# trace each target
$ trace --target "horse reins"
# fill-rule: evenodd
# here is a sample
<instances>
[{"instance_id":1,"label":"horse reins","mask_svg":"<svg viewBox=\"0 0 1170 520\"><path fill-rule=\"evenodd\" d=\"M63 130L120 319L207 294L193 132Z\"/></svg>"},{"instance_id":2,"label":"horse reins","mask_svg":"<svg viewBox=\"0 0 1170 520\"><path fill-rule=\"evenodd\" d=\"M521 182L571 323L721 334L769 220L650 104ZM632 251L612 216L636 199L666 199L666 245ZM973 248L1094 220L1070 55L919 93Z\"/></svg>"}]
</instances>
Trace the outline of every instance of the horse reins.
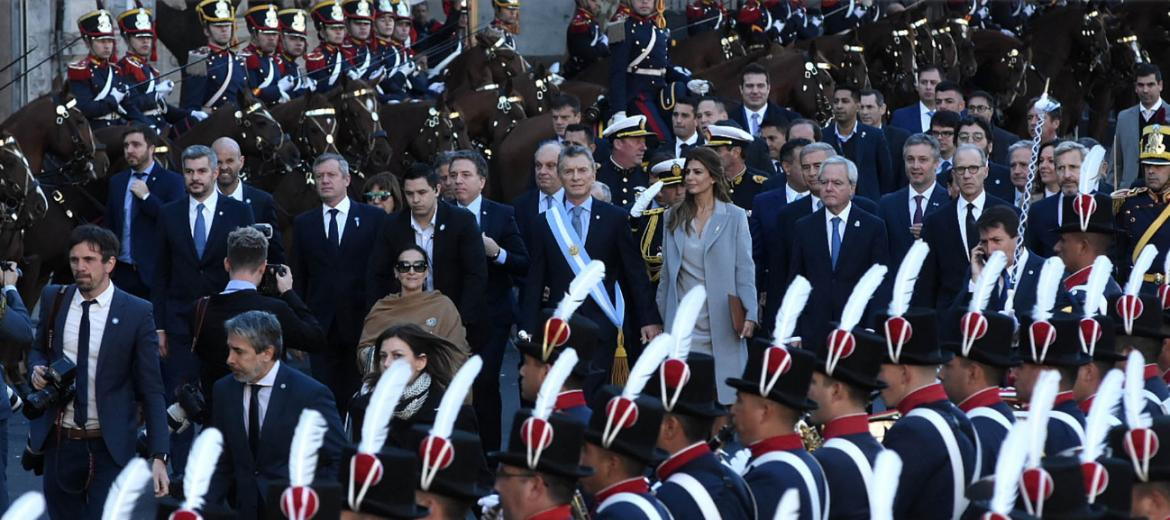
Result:
<instances>
[{"instance_id":1,"label":"horse reins","mask_svg":"<svg viewBox=\"0 0 1170 520\"><path fill-rule=\"evenodd\" d=\"M279 140L274 144L264 138L259 132L255 132L255 140L257 148L265 162L271 162L275 160L281 147L286 143L286 137L278 122L268 111L262 102L258 101L243 111L237 110L234 115L237 124L241 129L240 137L242 141L248 141L248 131L255 125L248 116L257 115L270 121L277 130ZM272 144L270 148L265 144Z\"/></svg>"},{"instance_id":2,"label":"horse reins","mask_svg":"<svg viewBox=\"0 0 1170 520\"><path fill-rule=\"evenodd\" d=\"M347 131L349 144L346 148L347 155L360 159L354 163L361 165L374 148L374 140L379 137L385 138L386 134L380 123L380 118L376 110L370 108L362 98L374 95L374 91L370 88L361 88L350 92L341 94L339 99L343 101L354 100L370 117L372 123L370 134L366 136L361 134L358 125L346 125L342 127ZM364 150L358 154L354 152L363 142L367 143ZM343 108L343 113L350 112Z\"/></svg>"},{"instance_id":3,"label":"horse reins","mask_svg":"<svg viewBox=\"0 0 1170 520\"><path fill-rule=\"evenodd\" d=\"M308 151L310 157L316 157L331 150L336 153L341 153L336 146L334 136L338 124L335 108L321 108L305 111L302 115L298 131L293 141L300 147ZM325 143L320 150L316 149L306 130L315 127L323 133ZM313 126L306 125L305 121L311 122ZM324 118L325 124L321 123L319 118Z\"/></svg>"},{"instance_id":4,"label":"horse reins","mask_svg":"<svg viewBox=\"0 0 1170 520\"><path fill-rule=\"evenodd\" d=\"M69 131L71 142L73 146L72 157L56 168L49 170L42 164L42 176L49 177L60 176L64 184L80 184L90 180L96 151L95 140L91 128L86 124L90 139L88 143L83 139L78 124L64 124L68 122L86 121L79 111L75 115L77 100L71 99L65 103L60 103L54 94L54 100L57 126L65 126ZM53 154L46 152L46 162L52 162Z\"/></svg>"}]
</instances>

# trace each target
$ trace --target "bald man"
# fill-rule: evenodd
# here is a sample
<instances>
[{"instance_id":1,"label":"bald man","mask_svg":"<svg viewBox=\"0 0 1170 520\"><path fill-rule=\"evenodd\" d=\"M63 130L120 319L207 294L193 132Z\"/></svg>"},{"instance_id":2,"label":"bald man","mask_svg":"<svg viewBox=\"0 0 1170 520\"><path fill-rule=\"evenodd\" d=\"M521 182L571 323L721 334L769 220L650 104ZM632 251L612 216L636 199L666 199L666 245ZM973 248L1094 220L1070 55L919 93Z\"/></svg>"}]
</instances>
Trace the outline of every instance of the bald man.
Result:
<instances>
[{"instance_id":1,"label":"bald man","mask_svg":"<svg viewBox=\"0 0 1170 520\"><path fill-rule=\"evenodd\" d=\"M277 206L271 194L242 181L239 174L245 164L245 159L237 142L230 137L222 137L213 142L212 147L218 157L217 188L220 194L244 203L251 209L256 224L266 224L272 232L262 229L269 238L268 264L285 264L285 254L279 226Z\"/></svg>"}]
</instances>

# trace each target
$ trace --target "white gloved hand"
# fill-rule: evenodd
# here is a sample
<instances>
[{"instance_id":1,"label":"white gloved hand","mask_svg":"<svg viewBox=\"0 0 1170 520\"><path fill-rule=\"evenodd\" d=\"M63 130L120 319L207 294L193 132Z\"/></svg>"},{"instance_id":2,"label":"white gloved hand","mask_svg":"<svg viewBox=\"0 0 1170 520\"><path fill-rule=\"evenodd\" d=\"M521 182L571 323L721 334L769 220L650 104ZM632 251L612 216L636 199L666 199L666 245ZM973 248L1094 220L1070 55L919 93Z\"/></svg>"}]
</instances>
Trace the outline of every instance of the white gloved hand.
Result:
<instances>
[{"instance_id":1,"label":"white gloved hand","mask_svg":"<svg viewBox=\"0 0 1170 520\"><path fill-rule=\"evenodd\" d=\"M207 113L200 110L194 110L190 112L190 116L199 122L206 120L209 116Z\"/></svg>"},{"instance_id":2,"label":"white gloved hand","mask_svg":"<svg viewBox=\"0 0 1170 520\"><path fill-rule=\"evenodd\" d=\"M115 87L110 89L109 96L114 99L116 104L120 105L126 96L126 92Z\"/></svg>"},{"instance_id":3,"label":"white gloved hand","mask_svg":"<svg viewBox=\"0 0 1170 520\"><path fill-rule=\"evenodd\" d=\"M283 76L278 82L278 88L282 94L286 94L293 89L296 85L296 79L292 76Z\"/></svg>"},{"instance_id":4,"label":"white gloved hand","mask_svg":"<svg viewBox=\"0 0 1170 520\"><path fill-rule=\"evenodd\" d=\"M500 501L498 493L492 493L481 498L476 502L481 508L481 513L486 516L499 506Z\"/></svg>"},{"instance_id":5,"label":"white gloved hand","mask_svg":"<svg viewBox=\"0 0 1170 520\"><path fill-rule=\"evenodd\" d=\"M442 94L445 90L445 83L441 82L434 82L427 87L429 91L438 94Z\"/></svg>"},{"instance_id":6,"label":"white gloved hand","mask_svg":"<svg viewBox=\"0 0 1170 520\"><path fill-rule=\"evenodd\" d=\"M155 91L163 97L173 92L175 84L172 80L168 79L164 79L156 82L155 85Z\"/></svg>"},{"instance_id":7,"label":"white gloved hand","mask_svg":"<svg viewBox=\"0 0 1170 520\"><path fill-rule=\"evenodd\" d=\"M308 90L316 92L317 85L315 80L308 76L304 76L301 78L301 82L300 86Z\"/></svg>"},{"instance_id":8,"label":"white gloved hand","mask_svg":"<svg viewBox=\"0 0 1170 520\"><path fill-rule=\"evenodd\" d=\"M358 69L349 69L346 73L349 78L353 80L363 80L362 75L363 76L362 72Z\"/></svg>"},{"instance_id":9,"label":"white gloved hand","mask_svg":"<svg viewBox=\"0 0 1170 520\"><path fill-rule=\"evenodd\" d=\"M736 473L741 475L746 471L748 463L750 459L750 451L745 448L740 450L722 462Z\"/></svg>"},{"instance_id":10,"label":"white gloved hand","mask_svg":"<svg viewBox=\"0 0 1170 520\"><path fill-rule=\"evenodd\" d=\"M379 82L386 74L386 70L385 66L379 66L374 72L370 74L370 80L375 82Z\"/></svg>"},{"instance_id":11,"label":"white gloved hand","mask_svg":"<svg viewBox=\"0 0 1170 520\"><path fill-rule=\"evenodd\" d=\"M677 65L672 68L681 75L689 77L692 76L692 72L684 66Z\"/></svg>"},{"instance_id":12,"label":"white gloved hand","mask_svg":"<svg viewBox=\"0 0 1170 520\"><path fill-rule=\"evenodd\" d=\"M604 45L608 46L609 44L608 34L602 33L600 37L599 41Z\"/></svg>"},{"instance_id":13,"label":"white gloved hand","mask_svg":"<svg viewBox=\"0 0 1170 520\"><path fill-rule=\"evenodd\" d=\"M417 69L414 61L410 59L407 59L396 69L403 74L409 76L415 73Z\"/></svg>"},{"instance_id":14,"label":"white gloved hand","mask_svg":"<svg viewBox=\"0 0 1170 520\"><path fill-rule=\"evenodd\" d=\"M687 89L694 93L701 96L705 95L710 91L711 85L709 81L700 79L692 80L687 82Z\"/></svg>"}]
</instances>

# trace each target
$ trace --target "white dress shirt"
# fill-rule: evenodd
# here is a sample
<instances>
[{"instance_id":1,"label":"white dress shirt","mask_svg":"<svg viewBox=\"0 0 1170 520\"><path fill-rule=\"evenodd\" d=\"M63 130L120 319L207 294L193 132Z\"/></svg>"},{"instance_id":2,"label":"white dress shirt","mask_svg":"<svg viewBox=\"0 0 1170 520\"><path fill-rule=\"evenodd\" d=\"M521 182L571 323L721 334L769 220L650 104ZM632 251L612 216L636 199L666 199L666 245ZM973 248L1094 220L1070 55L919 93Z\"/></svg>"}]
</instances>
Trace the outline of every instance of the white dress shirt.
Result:
<instances>
[{"instance_id":1,"label":"white dress shirt","mask_svg":"<svg viewBox=\"0 0 1170 520\"><path fill-rule=\"evenodd\" d=\"M810 194L810 191L806 190L802 192L799 192L792 188L789 184L785 183L784 189L785 187L786 202L790 203L794 202L799 199Z\"/></svg>"},{"instance_id":2,"label":"white dress shirt","mask_svg":"<svg viewBox=\"0 0 1170 520\"><path fill-rule=\"evenodd\" d=\"M583 246L588 234L589 225L591 217L592 197L589 197L579 206L583 208L580 216L581 230L581 234L580 238ZM563 202L566 213L570 222L565 223L573 230L571 220L573 219L572 208L575 207L566 197Z\"/></svg>"},{"instance_id":3,"label":"white dress shirt","mask_svg":"<svg viewBox=\"0 0 1170 520\"><path fill-rule=\"evenodd\" d=\"M465 206L459 205L471 212L474 216L482 234L486 235L483 231L481 220L482 210L482 193L467 205ZM501 246L498 258L493 259L489 258L489 261L503 265L506 258L506 252Z\"/></svg>"},{"instance_id":4,"label":"white dress shirt","mask_svg":"<svg viewBox=\"0 0 1170 520\"><path fill-rule=\"evenodd\" d=\"M922 133L928 133L931 129L931 120L936 110L929 109L925 104L920 101L918 104L919 108Z\"/></svg>"},{"instance_id":5,"label":"white dress shirt","mask_svg":"<svg viewBox=\"0 0 1170 520\"><path fill-rule=\"evenodd\" d=\"M682 158L683 155L682 148L683 145L689 145L693 146L697 144L699 135L697 131L692 134L690 138L684 140L682 139L676 139L674 154L675 158Z\"/></svg>"},{"instance_id":6,"label":"white dress shirt","mask_svg":"<svg viewBox=\"0 0 1170 520\"><path fill-rule=\"evenodd\" d=\"M841 144L845 144L852 136L856 134L857 128L857 122L855 121L852 131L848 134L844 135L841 132L841 128L839 124L834 123L834 132L838 140Z\"/></svg>"},{"instance_id":7,"label":"white dress shirt","mask_svg":"<svg viewBox=\"0 0 1170 520\"><path fill-rule=\"evenodd\" d=\"M922 206L923 217L925 218L925 214L929 205L931 196L936 185L936 183L932 183L929 187L922 192L918 192L912 185L909 185L909 193L908 202L910 221L913 225L914 215L917 209L917 202L914 197L917 195L923 195Z\"/></svg>"},{"instance_id":8,"label":"white dress shirt","mask_svg":"<svg viewBox=\"0 0 1170 520\"><path fill-rule=\"evenodd\" d=\"M767 103L766 103L758 109L753 111L749 108L745 104L743 108L745 115L745 121L748 127L747 131L754 136L758 136L760 132L760 128L765 120L765 115L767 108ZM758 117L758 121L753 121L753 115Z\"/></svg>"},{"instance_id":9,"label":"white dress shirt","mask_svg":"<svg viewBox=\"0 0 1170 520\"><path fill-rule=\"evenodd\" d=\"M280 368L280 362L278 359L271 368L259 381L252 383L259 386L257 399L260 408L258 413L259 425L263 426L268 406L277 374ZM243 420L245 432L248 434L251 392L255 389L245 384L243 395Z\"/></svg>"},{"instance_id":10,"label":"white dress shirt","mask_svg":"<svg viewBox=\"0 0 1170 520\"><path fill-rule=\"evenodd\" d=\"M331 207L326 204L322 204L322 210L324 225L324 232L326 237L329 238L330 216L330 209L337 209L338 211L336 218L337 222L338 238L338 244L343 239L346 221L351 208L351 203L349 197L344 197L335 207Z\"/></svg>"},{"instance_id":11,"label":"white dress shirt","mask_svg":"<svg viewBox=\"0 0 1170 520\"><path fill-rule=\"evenodd\" d=\"M835 215L826 207L825 216L825 224L826 234L830 257L832 254L833 218L840 217L840 223L838 226L838 232L840 235L842 245L843 245L852 204L850 201L840 213Z\"/></svg>"},{"instance_id":12,"label":"white dress shirt","mask_svg":"<svg viewBox=\"0 0 1170 520\"><path fill-rule=\"evenodd\" d=\"M1163 102L1160 97L1152 107L1148 109L1143 105L1139 103L1139 107L1141 114L1144 119L1149 120L1161 107Z\"/></svg>"},{"instance_id":13,"label":"white dress shirt","mask_svg":"<svg viewBox=\"0 0 1170 520\"><path fill-rule=\"evenodd\" d=\"M87 421L83 429L91 430L100 428L96 391L96 378L101 344L115 288L111 282L105 290L95 298L96 303L89 306L89 335L86 397L87 395ZM81 320L83 296L78 289L71 300L62 333L62 348L64 356L76 363L78 352L78 337ZM82 427L73 423L74 413L74 399L69 399L65 407L61 425L67 428L79 429Z\"/></svg>"},{"instance_id":14,"label":"white dress shirt","mask_svg":"<svg viewBox=\"0 0 1170 520\"><path fill-rule=\"evenodd\" d=\"M964 198L960 196L956 201L957 209L957 223L962 245L963 243L966 256L970 259L970 251L966 250L965 244L967 244L966 227L966 216L968 203L974 204L973 212L973 216L976 221L979 219L986 204L986 191L981 191L979 195L972 201L968 201Z\"/></svg>"},{"instance_id":15,"label":"white dress shirt","mask_svg":"<svg viewBox=\"0 0 1170 520\"><path fill-rule=\"evenodd\" d=\"M217 185L217 190L221 194L241 202L245 202L243 194L244 190L242 181L237 183L236 188L233 192L229 194L219 190Z\"/></svg>"},{"instance_id":16,"label":"white dress shirt","mask_svg":"<svg viewBox=\"0 0 1170 520\"><path fill-rule=\"evenodd\" d=\"M810 201L811 205L811 212L815 213L819 209L818 205L822 205L821 199L817 196L813 195L809 192Z\"/></svg>"},{"instance_id":17,"label":"white dress shirt","mask_svg":"<svg viewBox=\"0 0 1170 520\"><path fill-rule=\"evenodd\" d=\"M218 191L213 189L207 199L202 202L204 206L203 212L204 222L204 239L209 236L216 211L219 196ZM189 227L192 237L194 236L195 226L198 210L197 205L201 203L193 197L189 196L189 206L188 210L189 216Z\"/></svg>"},{"instance_id":18,"label":"white dress shirt","mask_svg":"<svg viewBox=\"0 0 1170 520\"><path fill-rule=\"evenodd\" d=\"M433 253L433 246L435 227L438 207L436 207L429 221L428 225L425 229L421 227L413 217L409 217L409 221L415 235L415 244L425 250L430 263L426 278L427 290L433 290L434 286L434 267L435 263Z\"/></svg>"},{"instance_id":19,"label":"white dress shirt","mask_svg":"<svg viewBox=\"0 0 1170 520\"><path fill-rule=\"evenodd\" d=\"M564 197L564 189L560 187L554 194L550 195L538 190L538 214L543 215L550 204L560 204Z\"/></svg>"}]
</instances>

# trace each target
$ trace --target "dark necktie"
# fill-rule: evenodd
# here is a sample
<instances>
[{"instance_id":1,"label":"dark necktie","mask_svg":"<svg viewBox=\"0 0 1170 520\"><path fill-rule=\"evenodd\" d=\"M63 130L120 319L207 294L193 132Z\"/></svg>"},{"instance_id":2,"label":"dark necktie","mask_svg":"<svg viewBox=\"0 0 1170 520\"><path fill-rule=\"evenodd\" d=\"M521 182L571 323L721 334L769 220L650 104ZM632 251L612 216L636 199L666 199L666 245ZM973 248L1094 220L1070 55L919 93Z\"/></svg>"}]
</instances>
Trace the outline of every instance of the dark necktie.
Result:
<instances>
[{"instance_id":1,"label":"dark necktie","mask_svg":"<svg viewBox=\"0 0 1170 520\"><path fill-rule=\"evenodd\" d=\"M80 429L84 429L88 419L88 374L90 331L89 307L97 300L88 300L81 303L82 312L78 328L76 370L76 389L74 403L74 415L73 419L76 427Z\"/></svg>"},{"instance_id":2,"label":"dark necktie","mask_svg":"<svg viewBox=\"0 0 1170 520\"><path fill-rule=\"evenodd\" d=\"M338 248L340 243L338 226L337 217L339 210L335 208L329 210L330 217L328 234L327 239L331 245Z\"/></svg>"},{"instance_id":3,"label":"dark necktie","mask_svg":"<svg viewBox=\"0 0 1170 520\"><path fill-rule=\"evenodd\" d=\"M832 225L831 248L831 263L834 270L839 256L841 245L840 225L842 221L841 217L834 216L831 220Z\"/></svg>"},{"instance_id":4,"label":"dark necktie","mask_svg":"<svg viewBox=\"0 0 1170 520\"><path fill-rule=\"evenodd\" d=\"M131 170L131 180L127 187L124 204L124 215L125 221L123 224L122 237L122 247L124 254L124 260L128 261L132 259L131 236L133 223L140 211L140 207L137 202L137 198L129 188L129 184L132 184L134 180L143 180L146 176L146 172L139 172Z\"/></svg>"},{"instance_id":5,"label":"dark necktie","mask_svg":"<svg viewBox=\"0 0 1170 520\"><path fill-rule=\"evenodd\" d=\"M680 145L679 158L684 157L688 150L689 150L695 146L692 144L683 143Z\"/></svg>"},{"instance_id":6,"label":"dark necktie","mask_svg":"<svg viewBox=\"0 0 1170 520\"><path fill-rule=\"evenodd\" d=\"M254 384L247 385L250 392L248 418L248 441L253 458L255 459L259 446L260 431L261 427L259 418L260 406L258 395L262 385Z\"/></svg>"},{"instance_id":7,"label":"dark necktie","mask_svg":"<svg viewBox=\"0 0 1170 520\"><path fill-rule=\"evenodd\" d=\"M974 215L974 211L975 207L973 203L968 203L966 209L965 227L966 229L966 245L968 253L978 244L978 238L976 222Z\"/></svg>"},{"instance_id":8,"label":"dark necktie","mask_svg":"<svg viewBox=\"0 0 1170 520\"><path fill-rule=\"evenodd\" d=\"M912 224L917 225L922 223L924 214L923 213L923 206L924 196L920 194L914 196L915 202L915 211L914 211Z\"/></svg>"}]
</instances>

